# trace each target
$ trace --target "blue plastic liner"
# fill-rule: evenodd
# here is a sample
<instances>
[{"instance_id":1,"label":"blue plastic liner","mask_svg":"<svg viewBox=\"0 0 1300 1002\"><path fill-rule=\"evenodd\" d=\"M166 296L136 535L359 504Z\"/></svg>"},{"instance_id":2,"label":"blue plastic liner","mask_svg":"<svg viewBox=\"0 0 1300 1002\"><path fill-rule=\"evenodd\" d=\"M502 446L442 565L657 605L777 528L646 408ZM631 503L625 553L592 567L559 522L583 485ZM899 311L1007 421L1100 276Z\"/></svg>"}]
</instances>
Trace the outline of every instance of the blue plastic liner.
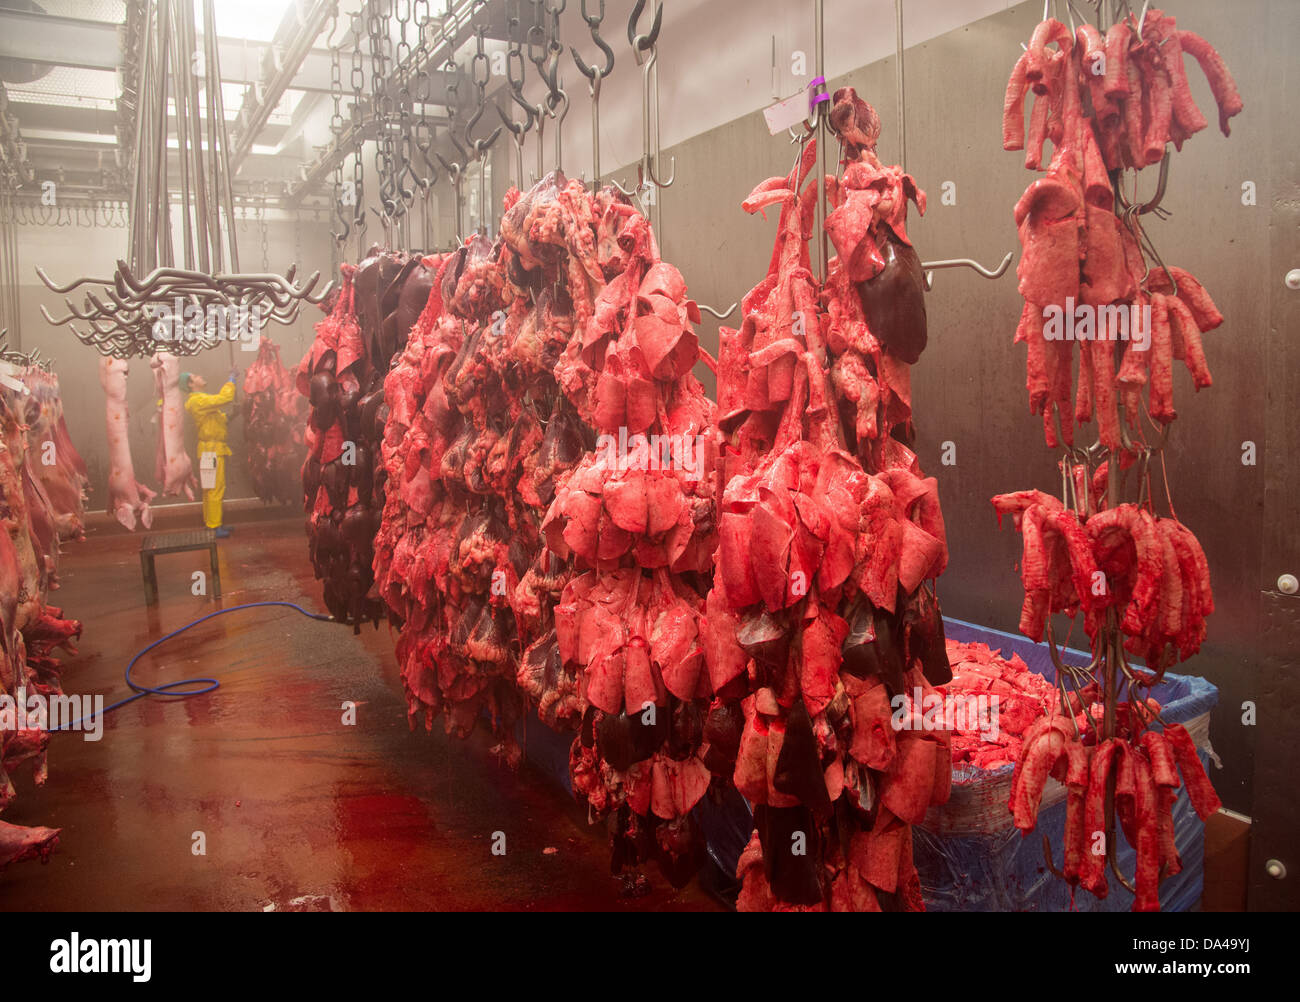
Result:
<instances>
[{"instance_id":1,"label":"blue plastic liner","mask_svg":"<svg viewBox=\"0 0 1300 1002\"><path fill-rule=\"evenodd\" d=\"M1007 805L1013 765L987 771L964 766L953 771L953 793L947 806L932 809L923 825L914 828L914 858L927 908L936 911L1124 911L1132 909L1133 897L1108 870L1109 893L1104 900L1070 886L1050 872L1044 859L1043 836L1047 836L1056 868L1061 867L1066 808L1064 799L1041 807L1036 829L1025 837L1014 827ZM1203 886L1204 826L1193 811L1184 785L1172 808L1176 846L1182 861L1182 871L1161 883L1160 896L1163 911L1188 911L1198 906ZM1189 730L1208 739L1208 714L1217 702L1218 688L1201 677L1168 674L1150 694L1162 704L1161 716L1170 723L1193 724ZM984 643L1007 659L1017 654L1032 670L1054 683L1056 674L1047 645L961 621L945 619L945 632L949 640ZM1137 855L1117 830L1116 862L1121 872L1132 881ZM1089 653L1066 649L1061 658L1067 664L1088 665ZM1201 748L1202 763L1208 765L1209 753Z\"/></svg>"},{"instance_id":2,"label":"blue plastic liner","mask_svg":"<svg viewBox=\"0 0 1300 1002\"><path fill-rule=\"evenodd\" d=\"M577 735L576 731L557 732L542 721L536 714L536 708L528 707L526 719L519 720L515 729L516 738L524 749L527 761L560 786L568 795L572 795L572 785L569 770L569 753L574 739Z\"/></svg>"},{"instance_id":3,"label":"blue plastic liner","mask_svg":"<svg viewBox=\"0 0 1300 1002\"><path fill-rule=\"evenodd\" d=\"M946 807L931 809L924 825L914 827L914 858L928 911L1123 911L1131 909L1133 897L1108 871L1109 895L1101 901L1085 890L1072 893L1070 886L1049 871L1043 857L1042 836L1047 834L1056 866L1060 868L1066 809L1064 799L1041 807L1037 827L1027 838L1014 828L1007 804L1012 765L989 771L965 767L954 769L952 798ZM1203 882L1204 826L1191 807L1185 788L1181 787L1171 813L1183 871L1161 883L1160 896L1163 911L1193 910L1200 900ZM744 797L730 787L718 803L706 795L694 812L705 833L709 857L731 877L753 830L752 813ZM1218 700L1218 688L1201 677L1168 674L1151 693L1162 704L1161 715L1167 722L1188 725L1193 737L1208 726L1205 719ZM945 618L945 633L949 640L984 643L1007 659L1018 654L1031 670L1055 682L1055 671L1047 646L1020 636ZM529 761L571 794L567 755L575 733L557 733L530 715L525 736L521 722L518 733ZM1137 856L1118 831L1117 864L1131 881ZM1061 659L1069 664L1087 665L1089 653L1065 649ZM1209 753L1202 747L1201 758L1208 765Z\"/></svg>"}]
</instances>

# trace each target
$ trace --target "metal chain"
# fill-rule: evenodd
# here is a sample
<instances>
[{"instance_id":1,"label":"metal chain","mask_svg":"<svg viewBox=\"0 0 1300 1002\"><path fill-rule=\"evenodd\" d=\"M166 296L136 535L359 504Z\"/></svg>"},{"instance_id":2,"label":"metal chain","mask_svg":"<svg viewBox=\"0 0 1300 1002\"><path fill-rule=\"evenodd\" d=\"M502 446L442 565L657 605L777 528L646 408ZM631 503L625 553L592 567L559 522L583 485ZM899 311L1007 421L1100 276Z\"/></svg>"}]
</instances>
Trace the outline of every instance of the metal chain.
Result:
<instances>
[{"instance_id":1,"label":"metal chain","mask_svg":"<svg viewBox=\"0 0 1300 1002\"><path fill-rule=\"evenodd\" d=\"M450 163L438 153L434 154L442 164L452 183L455 200L455 238L458 242L463 236L462 201L462 190L463 172L468 159L468 152L457 134L456 125L460 103L458 93L461 70L455 60L455 35L450 29L451 19L448 15L444 20L439 30L447 55L443 68L445 82L444 89L445 93L444 102L448 119L447 130L448 139L458 152L459 160Z\"/></svg>"},{"instance_id":2,"label":"metal chain","mask_svg":"<svg viewBox=\"0 0 1300 1002\"><path fill-rule=\"evenodd\" d=\"M506 77L512 91L518 94L522 94L525 70L523 50L523 34L520 30L521 26L521 14L520 5L523 0L506 0L505 6L508 30L506 68ZM514 73L515 60L518 60L518 76Z\"/></svg>"},{"instance_id":3,"label":"metal chain","mask_svg":"<svg viewBox=\"0 0 1300 1002\"><path fill-rule=\"evenodd\" d=\"M385 58L382 41L383 33L383 22L376 8L372 6L367 18L367 32L371 65L371 92L373 109L377 115L379 111L379 99L383 88L382 84L386 76Z\"/></svg>"},{"instance_id":4,"label":"metal chain","mask_svg":"<svg viewBox=\"0 0 1300 1002\"><path fill-rule=\"evenodd\" d=\"M403 66L409 58L412 51L407 39L407 29L412 17L413 9L412 0L395 0L394 7L394 17L398 25L399 33L394 52L395 61L397 66ZM405 13L396 13L404 10Z\"/></svg>"},{"instance_id":5,"label":"metal chain","mask_svg":"<svg viewBox=\"0 0 1300 1002\"><path fill-rule=\"evenodd\" d=\"M394 52L396 66L403 73L397 99L399 136L395 174L394 188L399 200L396 211L403 217L403 245L407 244L406 213L415 194L414 190L403 187L402 180L408 176L416 178L412 168L412 147L413 139L411 121L413 110L413 100L410 88L410 68L407 64L411 55L411 49L407 40L408 26L413 14L412 0L395 0L395 15L399 30L398 40Z\"/></svg>"},{"instance_id":6,"label":"metal chain","mask_svg":"<svg viewBox=\"0 0 1300 1002\"><path fill-rule=\"evenodd\" d=\"M334 148L338 149L344 130L344 122L341 110L342 96L341 49L338 44L330 48L331 68L330 90L332 102L332 113L329 126ZM337 243L346 240L349 228L349 222L343 211L343 160L339 159L336 163L334 171L334 211L342 225L342 233L332 233Z\"/></svg>"},{"instance_id":7,"label":"metal chain","mask_svg":"<svg viewBox=\"0 0 1300 1002\"><path fill-rule=\"evenodd\" d=\"M553 112L562 100L562 90L558 83L558 64L564 48L560 41L560 17L567 5L567 0L561 0L557 7L546 1L544 7L546 13L550 15L551 22L547 37L547 61L548 70L547 83L550 92L547 99L548 109Z\"/></svg>"},{"instance_id":8,"label":"metal chain","mask_svg":"<svg viewBox=\"0 0 1300 1002\"><path fill-rule=\"evenodd\" d=\"M341 112L342 90L341 63L341 48L337 45L330 48L331 70L330 91L332 102L332 114L330 120L330 132L336 139L343 134L344 126L343 118Z\"/></svg>"},{"instance_id":9,"label":"metal chain","mask_svg":"<svg viewBox=\"0 0 1300 1002\"><path fill-rule=\"evenodd\" d=\"M353 225L358 231L358 242L368 223L365 215L362 125L364 113L362 99L365 77L362 44L362 26L359 14L354 16L352 23L353 45L350 81L353 93L353 102L351 110L354 148L353 175Z\"/></svg>"},{"instance_id":10,"label":"metal chain","mask_svg":"<svg viewBox=\"0 0 1300 1002\"><path fill-rule=\"evenodd\" d=\"M448 132L450 136L455 137L455 125L460 103L458 93L460 70L454 59L454 51L452 43L448 43L448 55L443 68L446 81L444 89L448 121ZM445 41L446 31L446 24L443 28Z\"/></svg>"},{"instance_id":11,"label":"metal chain","mask_svg":"<svg viewBox=\"0 0 1300 1002\"><path fill-rule=\"evenodd\" d=\"M387 56L386 52L384 22L378 13L376 4L372 9L367 22L371 60L372 108L380 130L375 152L375 165L379 180L379 189L382 213L385 218L392 216L395 207L393 179L393 139L391 126L393 98L387 93L386 80ZM392 3L387 5L391 13Z\"/></svg>"},{"instance_id":12,"label":"metal chain","mask_svg":"<svg viewBox=\"0 0 1300 1002\"><path fill-rule=\"evenodd\" d=\"M262 200L259 204L257 214L260 230L260 241L262 260L262 269L264 273L269 273L268 227L265 216L266 210L265 202L266 196L266 186L263 185Z\"/></svg>"}]
</instances>

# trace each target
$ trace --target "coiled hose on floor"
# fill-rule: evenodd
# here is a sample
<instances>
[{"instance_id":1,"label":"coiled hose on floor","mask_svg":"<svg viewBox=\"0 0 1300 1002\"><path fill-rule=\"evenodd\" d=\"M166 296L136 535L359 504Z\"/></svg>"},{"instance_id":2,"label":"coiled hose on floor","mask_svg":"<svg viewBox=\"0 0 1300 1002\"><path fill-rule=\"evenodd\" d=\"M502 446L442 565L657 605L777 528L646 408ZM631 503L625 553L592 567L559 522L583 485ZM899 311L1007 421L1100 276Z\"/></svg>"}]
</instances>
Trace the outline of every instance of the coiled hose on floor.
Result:
<instances>
[{"instance_id":1,"label":"coiled hose on floor","mask_svg":"<svg viewBox=\"0 0 1300 1002\"><path fill-rule=\"evenodd\" d=\"M155 640L139 651L131 658L124 672L124 680L133 691L133 695L105 707L100 716L150 695L161 695L184 698L202 695L214 691L220 687L220 680L208 677L198 677L173 681L157 686L146 686L134 681L132 677L133 668L139 659L158 646L200 624L218 616L252 608L280 606L290 608L312 619L327 622L337 622L333 616L311 612L291 602L276 600L268 600L241 604L209 613ZM75 728L83 722L94 717L93 713L77 720L50 730L63 731ZM175 690L190 686L198 686L180 691Z\"/></svg>"}]
</instances>

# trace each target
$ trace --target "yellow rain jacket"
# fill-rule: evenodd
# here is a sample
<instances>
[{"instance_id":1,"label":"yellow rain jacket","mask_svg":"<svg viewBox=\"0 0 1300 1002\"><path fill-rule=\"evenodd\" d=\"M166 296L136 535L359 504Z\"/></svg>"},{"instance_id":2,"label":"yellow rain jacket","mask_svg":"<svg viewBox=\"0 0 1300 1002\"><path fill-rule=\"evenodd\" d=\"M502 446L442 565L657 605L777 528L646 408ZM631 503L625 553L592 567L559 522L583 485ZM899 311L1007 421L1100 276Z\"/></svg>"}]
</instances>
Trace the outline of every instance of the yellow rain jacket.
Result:
<instances>
[{"instance_id":1,"label":"yellow rain jacket","mask_svg":"<svg viewBox=\"0 0 1300 1002\"><path fill-rule=\"evenodd\" d=\"M216 456L215 487L203 491L203 512L205 524L210 530L222 526L222 507L225 490L225 457L232 454L226 442L227 430L227 416L221 408L232 403L235 396L235 383L227 381L217 394L191 392L186 399L185 408L195 422L198 436L198 450L201 465L203 456L208 452Z\"/></svg>"}]
</instances>

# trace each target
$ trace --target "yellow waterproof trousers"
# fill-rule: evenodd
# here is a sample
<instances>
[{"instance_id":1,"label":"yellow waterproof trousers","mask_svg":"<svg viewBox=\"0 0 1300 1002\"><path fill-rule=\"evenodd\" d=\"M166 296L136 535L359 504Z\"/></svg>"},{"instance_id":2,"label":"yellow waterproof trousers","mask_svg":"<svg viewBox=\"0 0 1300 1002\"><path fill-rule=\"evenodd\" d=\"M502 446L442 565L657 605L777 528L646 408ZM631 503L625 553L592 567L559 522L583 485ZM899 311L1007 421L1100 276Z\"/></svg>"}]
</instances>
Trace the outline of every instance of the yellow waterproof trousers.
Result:
<instances>
[{"instance_id":1,"label":"yellow waterproof trousers","mask_svg":"<svg viewBox=\"0 0 1300 1002\"><path fill-rule=\"evenodd\" d=\"M199 452L201 458L205 452L211 451L216 453L215 476L215 487L203 491L202 511L206 528L215 529L223 525L223 503L226 485L225 474L225 453L229 453L224 443L220 443L221 449L211 447L217 443L205 443L200 445Z\"/></svg>"}]
</instances>

